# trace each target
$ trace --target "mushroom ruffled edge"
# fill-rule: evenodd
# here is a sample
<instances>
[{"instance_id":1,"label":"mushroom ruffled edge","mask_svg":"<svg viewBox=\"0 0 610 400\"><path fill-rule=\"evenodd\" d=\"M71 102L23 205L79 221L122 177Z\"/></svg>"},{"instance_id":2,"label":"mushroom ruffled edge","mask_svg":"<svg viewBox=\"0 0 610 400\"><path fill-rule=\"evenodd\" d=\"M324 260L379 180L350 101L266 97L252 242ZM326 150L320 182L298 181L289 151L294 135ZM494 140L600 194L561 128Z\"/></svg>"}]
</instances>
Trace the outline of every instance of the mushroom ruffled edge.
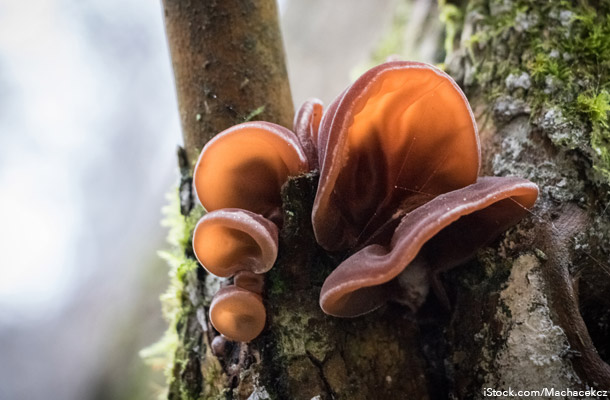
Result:
<instances>
[{"instance_id":1,"label":"mushroom ruffled edge","mask_svg":"<svg viewBox=\"0 0 610 400\"><path fill-rule=\"evenodd\" d=\"M400 209L405 212L418 206L436 195L472 184L476 181L480 164L480 150L475 119L466 97L452 78L438 68L425 63L394 61L374 67L359 78L329 105L320 123L317 143L320 166L320 179L313 208L312 219L316 239L325 249L333 251L357 247L384 225L388 219Z\"/></svg>"},{"instance_id":2,"label":"mushroom ruffled edge","mask_svg":"<svg viewBox=\"0 0 610 400\"><path fill-rule=\"evenodd\" d=\"M487 244L501 233L524 217L537 200L538 190L536 185L524 179L508 177L482 177L474 184L439 196L404 216L394 233L390 244L386 246L376 244L370 245L357 252L341 263L329 276L323 284L320 297L320 306L326 314L342 317L355 317L374 310L394 298L404 297L400 283L396 278L417 259L417 264L423 263L430 272L447 269L467 261L479 247Z\"/></svg>"},{"instance_id":3,"label":"mushroom ruffled edge","mask_svg":"<svg viewBox=\"0 0 610 400\"><path fill-rule=\"evenodd\" d=\"M213 211L202 217L195 227L193 235L193 250L200 264L211 274L221 277L229 277L240 271L249 270L258 274L264 273L271 269L277 257L278 245L278 230L276 225L258 214L246 210L229 208Z\"/></svg>"}]
</instances>

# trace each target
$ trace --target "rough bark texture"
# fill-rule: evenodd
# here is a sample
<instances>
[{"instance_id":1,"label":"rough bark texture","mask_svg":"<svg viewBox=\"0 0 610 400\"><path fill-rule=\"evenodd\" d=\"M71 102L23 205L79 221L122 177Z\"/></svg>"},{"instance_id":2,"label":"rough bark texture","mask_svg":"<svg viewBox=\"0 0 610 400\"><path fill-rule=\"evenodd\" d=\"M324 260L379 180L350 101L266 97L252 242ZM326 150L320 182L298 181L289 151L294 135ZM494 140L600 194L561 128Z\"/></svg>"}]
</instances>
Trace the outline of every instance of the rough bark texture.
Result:
<instances>
[{"instance_id":1,"label":"rough bark texture","mask_svg":"<svg viewBox=\"0 0 610 400\"><path fill-rule=\"evenodd\" d=\"M448 69L462 84L475 108L481 132L485 174L523 176L540 185L541 196L530 218L505 236L498 247L481 252L477 265L452 272L448 278L456 289L456 306L448 332L453 364L453 392L458 398L482 397L482 388L521 389L610 388L608 357L610 303L600 294L610 292L610 270L608 263L610 219L607 214L608 194L607 160L601 155L608 151L607 99L597 116L586 99L605 97L610 79L610 60L606 50L610 31L609 2L471 1L456 13L457 35L447 58Z\"/></svg>"},{"instance_id":2,"label":"rough bark texture","mask_svg":"<svg viewBox=\"0 0 610 400\"><path fill-rule=\"evenodd\" d=\"M596 113L599 104L580 97L581 92L594 99L607 88L610 81L610 55L599 56L600 36L610 38L610 19L603 20L610 9L608 2L594 2L602 11L600 20L588 2L511 1L478 0L459 6L446 5L447 31L457 34L447 42L447 68L466 90L479 120L486 175L519 175L539 183L542 195L531 216L501 238L494 246L480 251L476 260L446 273L443 279L454 307L447 313L432 296L416 316L398 305L389 305L364 317L346 320L327 317L319 310L318 299L322 280L347 254L327 254L314 243L310 222L311 207L317 180L316 172L291 179L283 188L284 224L277 263L266 276L267 329L251 344L228 344L214 356L208 346L217 334L206 319L210 297L224 282L210 276L194 263L188 235L201 210L196 208L184 219L175 270L174 312L170 332L177 334L170 376L169 399L229 398L242 399L371 399L482 398L484 388L520 390L610 388L608 362L610 337L610 270L608 263L610 248L609 194L603 154L607 149L607 114ZM246 0L224 10L211 1L194 2L165 0L169 37L175 66L187 151L192 158L209 136L239 119L222 107L235 102L236 84L248 78L252 89L261 88L262 93L241 97L240 112L245 114L259 106L258 99L264 99L266 113L258 117L284 123L292 117L277 109L285 99L268 95L270 88L251 81L260 71L241 70L245 59L257 59L261 47L236 46L237 51L224 54L216 29L205 30L210 20L237 23L248 17L252 32L272 31L276 42L271 48L282 49L274 20ZM278 65L258 64L264 70L284 71L283 60L271 57ZM175 24L194 18L203 28L184 27ZM563 48L566 37L578 38L584 44ZM207 72L207 59L214 60L215 75ZM211 110L201 112L203 124L193 124L198 112L207 108ZM275 93L289 93L285 81ZM242 39L248 32L232 26ZM549 56L556 49L562 57Z\"/></svg>"},{"instance_id":3,"label":"rough bark texture","mask_svg":"<svg viewBox=\"0 0 610 400\"><path fill-rule=\"evenodd\" d=\"M275 0L163 0L166 28L175 77L183 135L189 163L193 163L205 143L220 131L251 118L270 121L289 127L292 122L293 108L278 20Z\"/></svg>"}]
</instances>

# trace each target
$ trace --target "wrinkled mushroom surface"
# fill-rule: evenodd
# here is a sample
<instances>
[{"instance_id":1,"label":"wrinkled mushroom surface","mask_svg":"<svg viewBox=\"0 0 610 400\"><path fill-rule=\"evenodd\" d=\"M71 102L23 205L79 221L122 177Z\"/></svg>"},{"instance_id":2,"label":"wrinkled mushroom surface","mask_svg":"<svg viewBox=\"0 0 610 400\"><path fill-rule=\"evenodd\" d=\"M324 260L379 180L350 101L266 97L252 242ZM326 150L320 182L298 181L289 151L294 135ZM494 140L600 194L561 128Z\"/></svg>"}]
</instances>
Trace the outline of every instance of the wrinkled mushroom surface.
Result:
<instances>
[{"instance_id":1,"label":"wrinkled mushroom surface","mask_svg":"<svg viewBox=\"0 0 610 400\"><path fill-rule=\"evenodd\" d=\"M443 194L410 212L401 221L394 233L390 244L386 246L375 244L366 247L351 256L338 266L325 281L320 296L320 305L327 314L343 317L354 317L372 311L397 295L398 285L393 280L418 257L418 265L423 263L432 271L445 270L468 260L479 247L486 245L506 229L520 220L535 203L538 193L536 185L522 178L482 177L475 183L464 188Z\"/></svg>"},{"instance_id":2,"label":"wrinkled mushroom surface","mask_svg":"<svg viewBox=\"0 0 610 400\"><path fill-rule=\"evenodd\" d=\"M439 194L461 188L475 182L478 174L480 154L475 121L466 98L452 78L437 68L423 63L394 61L383 64L368 71L342 93L328 108L321 121L318 136L318 151L321 174L312 217L315 235L319 243L329 251L353 247L373 234L398 210L410 211Z\"/></svg>"}]
</instances>

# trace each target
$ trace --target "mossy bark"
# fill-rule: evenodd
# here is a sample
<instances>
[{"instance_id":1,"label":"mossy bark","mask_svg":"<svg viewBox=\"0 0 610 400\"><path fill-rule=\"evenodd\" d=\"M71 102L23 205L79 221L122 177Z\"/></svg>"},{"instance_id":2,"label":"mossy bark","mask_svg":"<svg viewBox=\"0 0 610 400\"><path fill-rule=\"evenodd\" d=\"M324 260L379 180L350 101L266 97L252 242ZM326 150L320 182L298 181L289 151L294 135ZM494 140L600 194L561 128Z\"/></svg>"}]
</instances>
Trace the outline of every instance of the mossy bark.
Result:
<instances>
[{"instance_id":1,"label":"mossy bark","mask_svg":"<svg viewBox=\"0 0 610 400\"><path fill-rule=\"evenodd\" d=\"M326 254L314 241L309 217L318 177L315 172L292 178L282 189L285 222L281 232L280 253L275 266L266 276L265 304L268 312L267 327L261 336L248 344L229 344L214 356L209 348L216 333L206 318L210 297L221 283L194 265L188 234L202 209L185 207L184 240L178 241L183 268L176 278L178 308L170 328L177 336L171 368L169 399L233 398L238 399L326 399L483 398L485 388L518 390L610 388L607 363L610 354L610 302L604 294L610 293L610 222L608 217L609 189L604 173L605 120L578 96L585 92L595 99L610 83L608 56L599 56L599 42L589 38L610 31L603 20L601 31L585 27L594 5L610 13L607 2L487 1L477 0L451 6L453 42L447 42L447 68L466 91L478 116L486 175L518 175L538 182L542 195L531 216L505 234L494 246L481 250L475 260L442 276L453 307L448 312L431 296L417 315L393 303L364 317L340 320L323 315L317 303L322 280L347 254ZM182 167L190 164L207 139L265 104L259 118L288 125L292 114L280 40L273 2L229 1L225 9L219 2L165 0L168 34L176 76L187 153ZM541 56L559 46L566 33L589 43L590 49L561 48L567 60L578 60L578 73L587 78L582 81L565 73L563 64ZM215 47L224 39L228 22L238 25L229 31L240 32L231 51ZM246 46L240 41L264 31L268 47ZM564 30L559 28L568 11L572 18ZM241 69L245 60L267 60ZM240 95L244 79L252 92ZM275 90L265 84L279 83ZM239 100L239 113L233 113Z\"/></svg>"},{"instance_id":2,"label":"mossy bark","mask_svg":"<svg viewBox=\"0 0 610 400\"><path fill-rule=\"evenodd\" d=\"M470 1L459 7L458 34L449 46L446 65L469 95L479 122L485 175L513 175L525 177L537 183L542 191L538 202L528 219L505 235L498 247L481 252L475 265L453 271L447 278L455 289L456 305L447 332L453 356L453 392L458 398L481 397L483 388L512 389L577 389L589 387L610 389L609 347L610 287L610 218L606 211L610 200L604 155L610 149L608 141L600 142L595 137L608 137L607 110L596 114L583 103L583 96L595 98L608 89L610 82L610 55L606 50L610 43L610 1L564 1L506 0L502 1Z\"/></svg>"}]
</instances>

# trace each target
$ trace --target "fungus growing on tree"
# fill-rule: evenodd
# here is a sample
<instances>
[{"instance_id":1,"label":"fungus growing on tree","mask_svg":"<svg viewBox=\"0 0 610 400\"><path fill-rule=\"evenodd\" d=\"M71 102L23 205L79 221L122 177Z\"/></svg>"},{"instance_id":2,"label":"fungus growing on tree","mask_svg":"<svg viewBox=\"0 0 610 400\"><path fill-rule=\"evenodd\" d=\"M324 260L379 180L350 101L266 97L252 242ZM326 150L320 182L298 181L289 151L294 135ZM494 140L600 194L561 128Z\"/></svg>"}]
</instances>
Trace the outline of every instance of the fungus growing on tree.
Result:
<instances>
[{"instance_id":1,"label":"fungus growing on tree","mask_svg":"<svg viewBox=\"0 0 610 400\"><path fill-rule=\"evenodd\" d=\"M210 308L210 320L217 331L230 340L243 342L247 342L257 337L263 330L266 318L266 312L262 301L263 283L263 276L247 270L238 271L234 278L234 285L222 288L214 296Z\"/></svg>"},{"instance_id":2,"label":"fungus growing on tree","mask_svg":"<svg viewBox=\"0 0 610 400\"><path fill-rule=\"evenodd\" d=\"M392 61L369 70L335 100L322 117L322 103L310 99L299 110L294 121L295 133L271 123L255 122L241 124L223 132L205 146L195 168L194 183L198 198L209 212L195 228L193 247L200 262L210 273L225 277L235 276L233 285L223 288L214 296L210 310L211 321L218 331L231 340L249 341L261 332L265 323L265 309L262 302L263 274L271 268L277 255L278 235L276 224L281 224L281 187L288 177L310 169L320 168L320 180L313 208L312 222L317 241L327 250L350 249L356 251L333 271L321 287L320 304L324 312L335 316L352 317L374 310L389 300L399 301L415 310L425 301L431 283L443 301L444 294L437 278L439 273L467 261L476 251L523 217L536 201L538 189L532 182L517 178L485 177L477 179L480 162L480 151L475 120L467 100L457 85L447 74L428 64Z\"/></svg>"},{"instance_id":3,"label":"fungus growing on tree","mask_svg":"<svg viewBox=\"0 0 610 400\"><path fill-rule=\"evenodd\" d=\"M266 314L261 295L240 287L232 285L227 287L221 288L215 295L210 306L210 319L215 329L230 340L244 342L250 341L258 336L262 331L265 325Z\"/></svg>"},{"instance_id":4,"label":"fungus growing on tree","mask_svg":"<svg viewBox=\"0 0 610 400\"><path fill-rule=\"evenodd\" d=\"M366 72L330 104L322 119L318 134L318 153L321 169L319 185L313 208L313 226L317 241L329 251L356 247L371 236L399 211L406 212L442 193L461 188L475 182L478 174L480 154L475 121L467 100L457 85L447 74L429 64L395 61L380 65Z\"/></svg>"},{"instance_id":5,"label":"fungus growing on tree","mask_svg":"<svg viewBox=\"0 0 610 400\"><path fill-rule=\"evenodd\" d=\"M312 222L317 241L327 250L356 249L355 253L338 266L325 281L320 296L320 305L327 314L344 317L357 316L373 310L392 299L408 305L415 310L424 302L431 281L442 302L446 298L437 278L438 273L467 261L479 247L487 244L508 227L518 222L533 205L539 193L535 184L518 178L477 178L480 162L480 150L475 121L466 97L450 76L428 64L392 61L369 70L330 104L322 119L318 134L318 153L321 166L320 180L313 208Z\"/></svg>"},{"instance_id":6,"label":"fungus growing on tree","mask_svg":"<svg viewBox=\"0 0 610 400\"><path fill-rule=\"evenodd\" d=\"M280 189L290 176L306 171L309 163L296 135L286 128L267 122L248 122L227 129L206 144L200 155L193 174L194 190L200 202L208 212L198 223L193 234L193 249L200 264L212 274L222 277L235 277L233 285L221 289L214 295L210 308L210 319L215 329L230 340L247 342L258 336L264 327L266 314L262 300L263 280L262 274L271 269L277 257L278 237L278 227L282 222Z\"/></svg>"},{"instance_id":7,"label":"fungus growing on tree","mask_svg":"<svg viewBox=\"0 0 610 400\"><path fill-rule=\"evenodd\" d=\"M200 264L209 272L220 277L229 277L240 271L251 271L258 274L266 272L272 267L277 257L278 235L278 230L276 225L260 215L246 210L230 208L213 211L203 216L194 229L193 238L193 250Z\"/></svg>"},{"instance_id":8,"label":"fungus growing on tree","mask_svg":"<svg viewBox=\"0 0 610 400\"><path fill-rule=\"evenodd\" d=\"M240 208L262 215L277 224L281 222L281 206L280 189L289 177L307 170L308 161L295 134L289 130L278 125L266 122L248 122L237 125L222 132L208 142L201 152L193 174L194 189L199 200L207 212L225 208Z\"/></svg>"},{"instance_id":9,"label":"fungus growing on tree","mask_svg":"<svg viewBox=\"0 0 610 400\"><path fill-rule=\"evenodd\" d=\"M321 307L327 314L343 317L354 317L374 310L389 300L396 300L417 309L425 299L427 292L428 276L434 279L435 274L461 264L471 258L478 248L489 243L506 229L519 221L535 203L538 193L537 185L521 178L482 177L475 184L440 195L405 215L394 232L389 245L372 244L355 253L338 266L325 281L320 296ZM421 275L422 269L429 273ZM403 278L402 274L409 274Z\"/></svg>"}]
</instances>

